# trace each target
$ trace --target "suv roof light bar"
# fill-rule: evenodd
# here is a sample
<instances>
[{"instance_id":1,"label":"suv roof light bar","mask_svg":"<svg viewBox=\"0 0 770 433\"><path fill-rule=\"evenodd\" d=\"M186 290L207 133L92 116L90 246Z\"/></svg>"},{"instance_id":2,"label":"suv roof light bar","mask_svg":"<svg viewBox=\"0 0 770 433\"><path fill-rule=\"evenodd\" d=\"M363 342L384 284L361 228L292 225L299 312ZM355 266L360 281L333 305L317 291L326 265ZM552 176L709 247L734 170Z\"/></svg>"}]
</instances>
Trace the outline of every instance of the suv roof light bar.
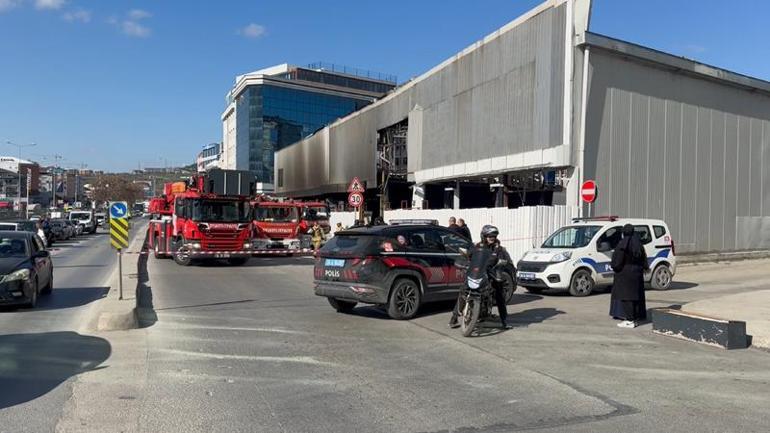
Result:
<instances>
[{"instance_id":1,"label":"suv roof light bar","mask_svg":"<svg viewBox=\"0 0 770 433\"><path fill-rule=\"evenodd\" d=\"M621 217L617 216L612 215L614 216L603 216L585 217L573 218L572 220L573 222L586 221L609 221L613 222L618 220Z\"/></svg>"},{"instance_id":2,"label":"suv roof light bar","mask_svg":"<svg viewBox=\"0 0 770 433\"><path fill-rule=\"evenodd\" d=\"M431 225L438 226L438 220L432 219L392 219L388 221L390 225Z\"/></svg>"}]
</instances>

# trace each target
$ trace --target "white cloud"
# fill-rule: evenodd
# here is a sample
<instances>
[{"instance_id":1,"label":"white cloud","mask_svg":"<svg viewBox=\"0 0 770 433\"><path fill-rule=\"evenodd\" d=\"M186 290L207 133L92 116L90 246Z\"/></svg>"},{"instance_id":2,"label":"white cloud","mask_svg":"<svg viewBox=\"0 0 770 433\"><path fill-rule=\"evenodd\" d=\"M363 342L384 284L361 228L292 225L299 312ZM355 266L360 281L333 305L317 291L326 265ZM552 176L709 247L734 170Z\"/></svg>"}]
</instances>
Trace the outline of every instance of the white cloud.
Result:
<instances>
[{"instance_id":1,"label":"white cloud","mask_svg":"<svg viewBox=\"0 0 770 433\"><path fill-rule=\"evenodd\" d=\"M130 20L139 20L151 17L153 15L152 14L146 11L139 9L133 9L128 12L128 16Z\"/></svg>"},{"instance_id":2,"label":"white cloud","mask_svg":"<svg viewBox=\"0 0 770 433\"><path fill-rule=\"evenodd\" d=\"M0 0L0 13L8 11L18 6L21 2L20 0Z\"/></svg>"},{"instance_id":3,"label":"white cloud","mask_svg":"<svg viewBox=\"0 0 770 433\"><path fill-rule=\"evenodd\" d=\"M150 28L131 20L126 20L121 23L121 30L124 34L129 36L134 37L144 38L150 36L151 32Z\"/></svg>"},{"instance_id":4,"label":"white cloud","mask_svg":"<svg viewBox=\"0 0 770 433\"><path fill-rule=\"evenodd\" d=\"M87 23L91 21L91 12L83 9L78 9L78 10L67 12L62 16L65 21L72 22L76 22Z\"/></svg>"},{"instance_id":5,"label":"white cloud","mask_svg":"<svg viewBox=\"0 0 770 433\"><path fill-rule=\"evenodd\" d=\"M67 0L35 0L35 8L39 10L57 10L63 7Z\"/></svg>"},{"instance_id":6,"label":"white cloud","mask_svg":"<svg viewBox=\"0 0 770 433\"><path fill-rule=\"evenodd\" d=\"M266 28L263 26L255 23L251 23L244 27L245 28L240 29L238 33L245 37L252 38L258 38L266 34Z\"/></svg>"},{"instance_id":7,"label":"white cloud","mask_svg":"<svg viewBox=\"0 0 770 433\"><path fill-rule=\"evenodd\" d=\"M151 13L147 11L139 9L132 9L126 13L125 18L119 18L115 16L111 16L107 19L107 23L116 27L124 34L131 37L145 38L150 36L152 32L150 27L139 22L152 17Z\"/></svg>"}]
</instances>

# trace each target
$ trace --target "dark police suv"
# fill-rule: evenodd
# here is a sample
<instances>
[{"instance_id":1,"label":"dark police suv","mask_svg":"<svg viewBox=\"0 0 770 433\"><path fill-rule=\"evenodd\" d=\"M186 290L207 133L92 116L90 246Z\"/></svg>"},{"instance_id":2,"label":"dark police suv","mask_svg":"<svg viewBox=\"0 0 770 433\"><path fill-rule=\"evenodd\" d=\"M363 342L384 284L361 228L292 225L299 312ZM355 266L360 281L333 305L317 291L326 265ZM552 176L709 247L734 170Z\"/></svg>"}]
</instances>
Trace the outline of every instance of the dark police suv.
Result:
<instances>
[{"instance_id":1,"label":"dark police suv","mask_svg":"<svg viewBox=\"0 0 770 433\"><path fill-rule=\"evenodd\" d=\"M326 297L331 305L339 312L349 312L359 303L383 305L392 319L412 319L422 304L427 302L456 299L458 292L465 282L465 270L457 265L467 266L467 260L460 249L470 249L471 241L444 227L438 226L435 221L412 220L377 226L358 227L339 232L320 250L316 258L314 270L315 295ZM509 275L507 300L515 289L513 275Z\"/></svg>"}]
</instances>

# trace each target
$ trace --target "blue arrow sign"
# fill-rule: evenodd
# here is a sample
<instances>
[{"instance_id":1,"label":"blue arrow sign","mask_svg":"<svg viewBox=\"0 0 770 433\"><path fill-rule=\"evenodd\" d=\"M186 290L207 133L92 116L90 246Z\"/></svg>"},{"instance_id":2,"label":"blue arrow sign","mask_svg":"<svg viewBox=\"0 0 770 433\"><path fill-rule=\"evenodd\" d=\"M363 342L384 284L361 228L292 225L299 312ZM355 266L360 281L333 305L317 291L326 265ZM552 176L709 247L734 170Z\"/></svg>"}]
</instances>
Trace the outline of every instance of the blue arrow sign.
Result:
<instances>
[{"instance_id":1,"label":"blue arrow sign","mask_svg":"<svg viewBox=\"0 0 770 433\"><path fill-rule=\"evenodd\" d=\"M122 202L115 202L110 205L109 213L111 218L126 218L127 214L127 207L126 203Z\"/></svg>"}]
</instances>

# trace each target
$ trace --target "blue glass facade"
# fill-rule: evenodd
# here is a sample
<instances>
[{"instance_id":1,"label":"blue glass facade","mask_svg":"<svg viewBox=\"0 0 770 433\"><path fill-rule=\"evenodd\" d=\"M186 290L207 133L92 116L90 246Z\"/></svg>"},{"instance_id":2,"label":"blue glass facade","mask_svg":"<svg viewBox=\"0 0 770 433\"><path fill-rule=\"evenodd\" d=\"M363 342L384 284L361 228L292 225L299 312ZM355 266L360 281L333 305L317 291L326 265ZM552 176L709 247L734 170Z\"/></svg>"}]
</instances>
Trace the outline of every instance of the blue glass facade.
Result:
<instances>
[{"instance_id":1,"label":"blue glass facade","mask_svg":"<svg viewBox=\"0 0 770 433\"><path fill-rule=\"evenodd\" d=\"M248 116L238 115L238 124L239 136L243 130L248 131L248 152L249 170L254 172L260 182L273 183L274 152L306 137L337 119L358 110L371 103L369 100L346 97L269 85L250 86L240 97L239 112L244 109L248 110ZM245 120L249 125L242 124Z\"/></svg>"}]
</instances>

